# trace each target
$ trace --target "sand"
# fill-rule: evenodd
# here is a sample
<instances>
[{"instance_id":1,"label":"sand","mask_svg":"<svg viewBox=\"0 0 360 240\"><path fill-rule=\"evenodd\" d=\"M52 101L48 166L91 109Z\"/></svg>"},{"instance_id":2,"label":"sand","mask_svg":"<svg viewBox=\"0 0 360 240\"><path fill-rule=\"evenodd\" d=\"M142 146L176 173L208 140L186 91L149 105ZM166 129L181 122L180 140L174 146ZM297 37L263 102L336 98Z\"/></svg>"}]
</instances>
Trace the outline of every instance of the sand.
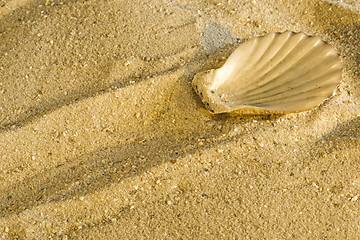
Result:
<instances>
[{"instance_id":1,"label":"sand","mask_svg":"<svg viewBox=\"0 0 360 240\"><path fill-rule=\"evenodd\" d=\"M360 4L356 1L306 1L164 0L52 1L0 0L0 239L359 239L360 233L360 83ZM317 35L334 46L342 58L344 66L343 77L335 95L314 110L278 116L242 116L234 114L211 115L191 88L192 77L198 72L220 66L233 50L246 39L275 31L288 30Z\"/></svg>"}]
</instances>

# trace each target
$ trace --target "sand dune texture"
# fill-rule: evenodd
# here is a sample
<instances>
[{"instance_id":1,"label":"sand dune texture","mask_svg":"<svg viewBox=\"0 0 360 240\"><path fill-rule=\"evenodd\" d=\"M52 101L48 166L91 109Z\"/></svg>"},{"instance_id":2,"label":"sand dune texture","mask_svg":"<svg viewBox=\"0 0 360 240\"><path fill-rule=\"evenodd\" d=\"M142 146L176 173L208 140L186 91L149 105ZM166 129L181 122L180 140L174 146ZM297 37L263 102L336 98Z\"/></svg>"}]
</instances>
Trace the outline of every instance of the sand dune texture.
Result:
<instances>
[{"instance_id":1,"label":"sand dune texture","mask_svg":"<svg viewBox=\"0 0 360 240\"><path fill-rule=\"evenodd\" d=\"M60 1L0 0L0 239L357 239L360 234L360 97L360 9L357 1L227 0L118 0ZM233 50L245 39L275 31L287 30L317 35L334 46L342 58L344 66L343 78L334 96L316 109L307 112L277 116L241 116L233 114L210 115L190 85L195 73L220 66Z\"/></svg>"}]
</instances>

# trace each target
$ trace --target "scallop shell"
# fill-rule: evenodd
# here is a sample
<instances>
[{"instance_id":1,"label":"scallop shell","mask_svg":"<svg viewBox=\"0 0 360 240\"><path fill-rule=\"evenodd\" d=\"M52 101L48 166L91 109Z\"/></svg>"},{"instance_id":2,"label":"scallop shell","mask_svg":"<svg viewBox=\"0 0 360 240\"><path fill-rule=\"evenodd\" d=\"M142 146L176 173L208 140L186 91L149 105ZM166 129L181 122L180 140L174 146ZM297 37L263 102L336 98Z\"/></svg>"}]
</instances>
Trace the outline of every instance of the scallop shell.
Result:
<instances>
[{"instance_id":1,"label":"scallop shell","mask_svg":"<svg viewBox=\"0 0 360 240\"><path fill-rule=\"evenodd\" d=\"M253 38L241 44L230 56L222 67L218 69L214 69L196 74L193 80L193 87L200 96L206 107L213 113L229 112L239 110L243 113L262 114L297 112L309 110L317 106L332 95L335 88L340 82L342 74L342 64L339 56L334 48L317 37L309 36L303 33L283 32L285 33L271 33L262 37Z\"/></svg>"}]
</instances>

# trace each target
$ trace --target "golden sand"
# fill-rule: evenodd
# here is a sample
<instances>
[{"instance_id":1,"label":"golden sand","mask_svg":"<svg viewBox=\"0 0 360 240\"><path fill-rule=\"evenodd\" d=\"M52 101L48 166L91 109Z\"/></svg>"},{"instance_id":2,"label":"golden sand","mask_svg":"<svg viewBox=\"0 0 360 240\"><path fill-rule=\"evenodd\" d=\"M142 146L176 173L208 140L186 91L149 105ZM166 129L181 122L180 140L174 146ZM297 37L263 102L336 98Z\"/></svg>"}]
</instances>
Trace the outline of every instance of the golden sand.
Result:
<instances>
[{"instance_id":1,"label":"golden sand","mask_svg":"<svg viewBox=\"0 0 360 240\"><path fill-rule=\"evenodd\" d=\"M359 4L353 1L274 1L168 0L50 1L0 0L0 239L357 239L360 233L360 108L358 104L360 93L360 19ZM234 114L212 115L206 110L191 86L192 77L198 72L219 67L242 40L272 32L289 30L319 36L334 46L342 58L344 66L343 79L334 96L315 109L307 112L277 116L241 116Z\"/></svg>"}]
</instances>

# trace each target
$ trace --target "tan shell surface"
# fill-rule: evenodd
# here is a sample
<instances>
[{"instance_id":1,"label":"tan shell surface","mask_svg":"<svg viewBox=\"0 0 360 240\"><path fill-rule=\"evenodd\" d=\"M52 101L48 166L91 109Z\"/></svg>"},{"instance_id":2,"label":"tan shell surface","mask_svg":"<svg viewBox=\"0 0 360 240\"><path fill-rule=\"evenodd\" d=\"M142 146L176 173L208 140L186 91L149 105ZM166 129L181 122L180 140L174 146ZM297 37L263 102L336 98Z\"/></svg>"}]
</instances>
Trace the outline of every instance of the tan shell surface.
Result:
<instances>
[{"instance_id":1,"label":"tan shell surface","mask_svg":"<svg viewBox=\"0 0 360 240\"><path fill-rule=\"evenodd\" d=\"M195 90L200 96L207 108L212 112L217 113L241 110L245 113L275 113L298 112L308 110L317 106L332 95L335 88L340 82L342 75L342 64L339 56L334 48L317 37L309 36L303 33L283 32L285 33L271 33L262 37L253 38L241 44L230 56L221 68L199 73L194 77L193 84Z\"/></svg>"}]
</instances>

